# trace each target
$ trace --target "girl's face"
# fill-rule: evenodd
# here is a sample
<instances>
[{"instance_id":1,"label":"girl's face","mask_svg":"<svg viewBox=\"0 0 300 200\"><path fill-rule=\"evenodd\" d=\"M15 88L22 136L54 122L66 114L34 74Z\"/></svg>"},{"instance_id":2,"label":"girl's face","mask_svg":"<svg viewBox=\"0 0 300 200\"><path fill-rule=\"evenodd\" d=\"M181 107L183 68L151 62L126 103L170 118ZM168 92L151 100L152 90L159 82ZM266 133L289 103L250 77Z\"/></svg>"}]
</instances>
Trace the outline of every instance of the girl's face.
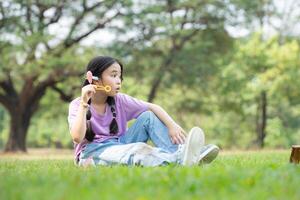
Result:
<instances>
[{"instance_id":1,"label":"girl's face","mask_svg":"<svg viewBox=\"0 0 300 200\"><path fill-rule=\"evenodd\" d=\"M117 62L113 64L105 70L103 72L101 78L98 82L98 84L105 86L108 85L111 87L111 91L110 92L100 91L103 92L109 96L114 96L120 91L122 82L121 81L121 68L120 66Z\"/></svg>"}]
</instances>

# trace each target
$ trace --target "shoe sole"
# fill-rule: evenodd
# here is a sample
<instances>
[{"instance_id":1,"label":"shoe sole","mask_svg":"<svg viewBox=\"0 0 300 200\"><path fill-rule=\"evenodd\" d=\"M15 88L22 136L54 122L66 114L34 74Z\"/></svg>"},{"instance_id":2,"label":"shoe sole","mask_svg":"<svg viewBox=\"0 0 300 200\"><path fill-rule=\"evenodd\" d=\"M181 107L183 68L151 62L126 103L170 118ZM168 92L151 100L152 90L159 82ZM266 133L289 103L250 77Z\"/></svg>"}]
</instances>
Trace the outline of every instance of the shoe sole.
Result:
<instances>
[{"instance_id":1,"label":"shoe sole","mask_svg":"<svg viewBox=\"0 0 300 200\"><path fill-rule=\"evenodd\" d=\"M188 135L185 148L183 160L182 165L186 166L190 166L198 163L197 160L197 159L200 155L200 150L202 146L204 146L205 141L205 137L203 131L199 127L195 127L193 128L192 128Z\"/></svg>"},{"instance_id":2,"label":"shoe sole","mask_svg":"<svg viewBox=\"0 0 300 200\"><path fill-rule=\"evenodd\" d=\"M214 145L212 146L202 153L199 157L198 161L198 165L207 164L211 163L218 155L219 151L219 148L216 146Z\"/></svg>"}]
</instances>

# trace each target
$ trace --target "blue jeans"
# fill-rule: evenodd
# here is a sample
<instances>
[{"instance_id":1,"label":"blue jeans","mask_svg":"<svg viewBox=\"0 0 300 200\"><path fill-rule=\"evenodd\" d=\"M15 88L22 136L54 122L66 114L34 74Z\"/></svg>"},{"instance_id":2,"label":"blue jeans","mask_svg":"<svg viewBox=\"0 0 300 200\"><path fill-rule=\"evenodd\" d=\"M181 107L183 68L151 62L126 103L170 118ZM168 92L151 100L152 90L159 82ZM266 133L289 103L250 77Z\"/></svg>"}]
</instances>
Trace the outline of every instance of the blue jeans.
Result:
<instances>
[{"instance_id":1,"label":"blue jeans","mask_svg":"<svg viewBox=\"0 0 300 200\"><path fill-rule=\"evenodd\" d=\"M165 165L169 163L180 163L180 152L177 151L178 145L172 143L168 133L168 129L157 117L152 111L146 111L139 116L131 127L118 139L111 139L98 143L89 143L81 153L79 159L79 165L85 165L89 164L96 165L107 165L120 164L131 165L154 166ZM146 144L147 140L151 140L155 147Z\"/></svg>"},{"instance_id":2,"label":"blue jeans","mask_svg":"<svg viewBox=\"0 0 300 200\"><path fill-rule=\"evenodd\" d=\"M125 144L137 142L146 142L150 139L155 146L169 153L173 153L177 150L178 146L172 143L168 133L168 129L153 112L149 111L146 111L140 115L132 126L128 129L124 135L119 138L120 142Z\"/></svg>"}]
</instances>

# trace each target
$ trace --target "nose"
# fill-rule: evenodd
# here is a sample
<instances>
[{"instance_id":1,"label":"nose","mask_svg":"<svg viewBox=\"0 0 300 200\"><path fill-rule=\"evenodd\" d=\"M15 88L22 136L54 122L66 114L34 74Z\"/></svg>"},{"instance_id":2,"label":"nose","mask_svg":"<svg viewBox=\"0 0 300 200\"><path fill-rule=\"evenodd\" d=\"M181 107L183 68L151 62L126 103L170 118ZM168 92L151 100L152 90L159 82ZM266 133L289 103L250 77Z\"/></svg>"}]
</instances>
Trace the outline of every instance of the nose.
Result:
<instances>
[{"instance_id":1,"label":"nose","mask_svg":"<svg viewBox=\"0 0 300 200\"><path fill-rule=\"evenodd\" d=\"M116 81L117 86L118 85L121 85L121 79L119 77Z\"/></svg>"}]
</instances>

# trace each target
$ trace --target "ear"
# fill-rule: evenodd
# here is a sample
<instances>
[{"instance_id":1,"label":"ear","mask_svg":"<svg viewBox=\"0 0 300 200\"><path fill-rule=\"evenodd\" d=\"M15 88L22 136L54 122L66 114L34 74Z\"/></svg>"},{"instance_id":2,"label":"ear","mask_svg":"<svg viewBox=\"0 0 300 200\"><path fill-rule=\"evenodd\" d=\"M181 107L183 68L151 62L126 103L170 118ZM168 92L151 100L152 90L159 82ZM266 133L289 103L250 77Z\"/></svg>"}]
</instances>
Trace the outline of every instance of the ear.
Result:
<instances>
[{"instance_id":1,"label":"ear","mask_svg":"<svg viewBox=\"0 0 300 200\"><path fill-rule=\"evenodd\" d=\"M93 80L93 76L91 71L88 71L86 74L86 78L90 84L91 84Z\"/></svg>"}]
</instances>

